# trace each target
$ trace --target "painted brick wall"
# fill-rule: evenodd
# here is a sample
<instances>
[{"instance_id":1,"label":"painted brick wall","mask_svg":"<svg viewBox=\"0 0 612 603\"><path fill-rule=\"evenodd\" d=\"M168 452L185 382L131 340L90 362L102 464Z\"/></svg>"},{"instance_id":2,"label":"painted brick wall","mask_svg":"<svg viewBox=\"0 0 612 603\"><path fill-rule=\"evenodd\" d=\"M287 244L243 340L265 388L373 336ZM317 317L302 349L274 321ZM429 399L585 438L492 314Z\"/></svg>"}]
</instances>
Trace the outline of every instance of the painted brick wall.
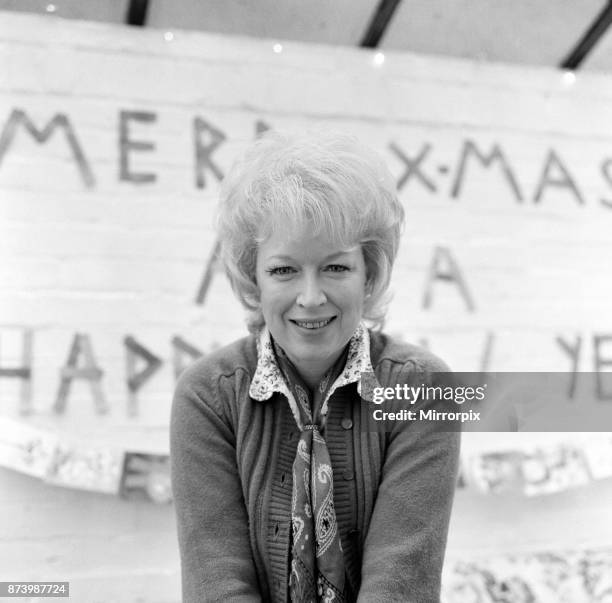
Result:
<instances>
[{"instance_id":1,"label":"painted brick wall","mask_svg":"<svg viewBox=\"0 0 612 603\"><path fill-rule=\"evenodd\" d=\"M351 132L378 149L394 173L409 218L393 283L395 295L386 329L407 339L425 342L458 370L568 369L593 370L597 359L612 358L609 279L603 278L612 247L609 236L612 213L612 153L604 123L610 123L612 88L607 78L583 75L569 87L558 72L390 54L382 66L374 66L370 51L286 43L282 54L273 53L271 42L178 32L170 43L159 33L6 13L0 23L2 62L0 93L2 229L0 240L0 309L4 365L20 357L20 336L10 329L22 326L33 330L32 410L45 415L54 404L60 373L76 332L89 335L112 421L125 422L127 404L125 336L130 335L164 362L160 370L141 386L138 413L140 424L163 425L173 381L173 337L178 336L204 351L244 333L241 310L220 273L214 274L203 300L196 301L215 242L210 224L220 177L262 124L281 129L330 128ZM87 382L74 382L66 414L94 413ZM431 277L447 270L451 258L466 288ZM581 352L573 359L557 338L572 344L581 337ZM601 337L596 353L593 337Z\"/></svg>"},{"instance_id":2,"label":"painted brick wall","mask_svg":"<svg viewBox=\"0 0 612 603\"><path fill-rule=\"evenodd\" d=\"M612 146L606 124L612 123L612 85L608 78L581 74L573 86L553 70L517 68L388 53L384 65L376 66L369 51L285 43L281 54L273 52L272 42L179 32L168 42L162 33L6 13L0 16L0 368L31 367L31 379L0 377L0 415L75 441L164 453L166 446L177 337L204 352L244 334L242 312L223 277L210 264L215 242L211 221L220 179L235 157L263 126L292 130L321 127L353 133L381 152L397 178L399 193L407 211L407 226L393 281L394 298L387 326L389 333L426 344L458 370L594 370L612 359L609 264L612 253ZM98 495L66 492L2 470L3 492L18 492L1 500L3 515L20 519L9 531L0 555L13 576L80 580L80 601L170 601L178 580L170 510L125 511L121 501ZM62 413L55 410L61 374L76 334L86 334L102 377L100 384L107 413L99 414L88 380L74 380ZM127 336L158 357L162 366L129 397ZM473 526L491 504L459 495L461 517L451 533L451 554L463 554ZM552 523L517 499L508 507L524 516L523 532L533 547L555 544ZM123 567L132 590L122 598L110 583ZM597 522L585 526L581 542L598 543ZM74 551L80 537L90 539L77 566ZM97 564L100 550L112 557L121 548L121 560ZM508 538L499 536L492 548L507 551ZM33 351L23 359L26 334L31 333ZM163 586L139 590L143 577ZM55 544L62 571L52 569ZM455 281L440 278L453 264ZM33 520L41 531L20 531ZM141 359L132 370L136 375L148 363ZM593 510L582 496L581 511ZM212 277L202 292L205 273ZM83 594L99 588L99 597Z\"/></svg>"}]
</instances>

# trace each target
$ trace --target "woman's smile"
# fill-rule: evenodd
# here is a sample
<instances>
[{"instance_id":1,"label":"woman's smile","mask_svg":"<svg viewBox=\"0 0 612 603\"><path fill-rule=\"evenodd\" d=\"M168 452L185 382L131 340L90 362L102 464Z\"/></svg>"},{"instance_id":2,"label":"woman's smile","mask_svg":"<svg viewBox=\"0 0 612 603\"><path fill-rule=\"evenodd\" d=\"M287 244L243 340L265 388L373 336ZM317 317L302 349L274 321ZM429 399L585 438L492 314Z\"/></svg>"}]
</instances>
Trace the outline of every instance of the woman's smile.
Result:
<instances>
[{"instance_id":1,"label":"woman's smile","mask_svg":"<svg viewBox=\"0 0 612 603\"><path fill-rule=\"evenodd\" d=\"M345 248L325 235L313 236L307 227L289 233L273 234L260 245L258 249L256 271L262 313L272 336L307 381L322 376L341 354L362 319L365 295L366 269L362 250L360 244Z\"/></svg>"},{"instance_id":2,"label":"woman's smile","mask_svg":"<svg viewBox=\"0 0 612 603\"><path fill-rule=\"evenodd\" d=\"M299 327L311 331L317 331L322 329L329 325L337 317L333 316L329 318L307 319L288 319L293 323Z\"/></svg>"}]
</instances>

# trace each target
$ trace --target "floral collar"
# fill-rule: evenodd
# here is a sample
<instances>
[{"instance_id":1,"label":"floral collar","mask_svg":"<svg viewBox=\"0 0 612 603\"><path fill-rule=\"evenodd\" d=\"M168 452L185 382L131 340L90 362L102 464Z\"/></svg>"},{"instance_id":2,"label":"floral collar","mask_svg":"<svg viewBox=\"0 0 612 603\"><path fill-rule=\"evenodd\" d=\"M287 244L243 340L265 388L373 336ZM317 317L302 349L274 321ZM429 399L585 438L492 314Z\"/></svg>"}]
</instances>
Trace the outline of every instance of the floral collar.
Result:
<instances>
[{"instance_id":1,"label":"floral collar","mask_svg":"<svg viewBox=\"0 0 612 603\"><path fill-rule=\"evenodd\" d=\"M257 346L258 361L256 370L250 386L249 393L250 397L259 401L266 401L276 392L282 393L287 398L296 421L300 425L300 414L295 400L282 374L274 353L272 339L269 331L265 326L258 335ZM367 387L367 391L362 394L361 379L362 373L374 374L370 356L370 341L369 332L361 322L349 342L349 348L345 367L329 390L322 405L321 413L324 417L327 413L329 399L335 390L343 386L356 382L358 394L371 402L371 388Z\"/></svg>"}]
</instances>

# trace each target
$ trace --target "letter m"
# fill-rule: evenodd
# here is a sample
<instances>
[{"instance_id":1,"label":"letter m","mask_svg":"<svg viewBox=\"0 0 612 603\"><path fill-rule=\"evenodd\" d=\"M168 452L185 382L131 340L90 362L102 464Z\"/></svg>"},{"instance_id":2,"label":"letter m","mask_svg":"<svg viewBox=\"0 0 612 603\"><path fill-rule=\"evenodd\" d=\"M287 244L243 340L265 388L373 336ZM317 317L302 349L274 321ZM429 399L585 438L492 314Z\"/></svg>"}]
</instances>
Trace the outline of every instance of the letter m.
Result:
<instances>
[{"instance_id":1,"label":"letter m","mask_svg":"<svg viewBox=\"0 0 612 603\"><path fill-rule=\"evenodd\" d=\"M56 129L62 129L73 154L85 186L92 187L95 181L94 177L83 151L76 137L72 126L66 115L58 113L50 120L44 128L38 129L32 122L25 112L14 108L0 136L0 168L4 158L16 135L19 126L23 127L39 144L43 144L49 139Z\"/></svg>"},{"instance_id":2,"label":"letter m","mask_svg":"<svg viewBox=\"0 0 612 603\"><path fill-rule=\"evenodd\" d=\"M493 145L492 149L488 155L481 152L473 141L466 139L461 153L455 179L451 191L451 197L456 198L460 195L461 189L465 176L469 157L472 156L480 162L480 164L487 168L492 165L494 161L499 162L503 174L517 201L522 201L523 199L518 183L511 168L502 151L497 144Z\"/></svg>"}]
</instances>

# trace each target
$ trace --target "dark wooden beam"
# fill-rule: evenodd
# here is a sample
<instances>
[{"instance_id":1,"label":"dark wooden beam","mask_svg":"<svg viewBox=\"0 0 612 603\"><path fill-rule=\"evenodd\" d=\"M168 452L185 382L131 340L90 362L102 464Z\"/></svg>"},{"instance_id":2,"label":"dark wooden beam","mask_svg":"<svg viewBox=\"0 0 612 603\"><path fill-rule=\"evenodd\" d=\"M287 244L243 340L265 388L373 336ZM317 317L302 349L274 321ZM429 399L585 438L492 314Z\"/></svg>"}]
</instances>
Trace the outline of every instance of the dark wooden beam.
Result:
<instances>
[{"instance_id":1,"label":"dark wooden beam","mask_svg":"<svg viewBox=\"0 0 612 603\"><path fill-rule=\"evenodd\" d=\"M360 44L361 47L370 48L376 48L383 36L392 18L394 13L401 1L402 0L380 0L376 10L371 19L366 32Z\"/></svg>"},{"instance_id":2,"label":"dark wooden beam","mask_svg":"<svg viewBox=\"0 0 612 603\"><path fill-rule=\"evenodd\" d=\"M145 26L146 24L148 8L148 0L129 0L127 13L126 16L126 24L136 26Z\"/></svg>"},{"instance_id":3,"label":"dark wooden beam","mask_svg":"<svg viewBox=\"0 0 612 603\"><path fill-rule=\"evenodd\" d=\"M612 22L612 1L609 1L574 48L560 64L560 68L574 70L578 68L582 62L588 55L606 31Z\"/></svg>"}]
</instances>

